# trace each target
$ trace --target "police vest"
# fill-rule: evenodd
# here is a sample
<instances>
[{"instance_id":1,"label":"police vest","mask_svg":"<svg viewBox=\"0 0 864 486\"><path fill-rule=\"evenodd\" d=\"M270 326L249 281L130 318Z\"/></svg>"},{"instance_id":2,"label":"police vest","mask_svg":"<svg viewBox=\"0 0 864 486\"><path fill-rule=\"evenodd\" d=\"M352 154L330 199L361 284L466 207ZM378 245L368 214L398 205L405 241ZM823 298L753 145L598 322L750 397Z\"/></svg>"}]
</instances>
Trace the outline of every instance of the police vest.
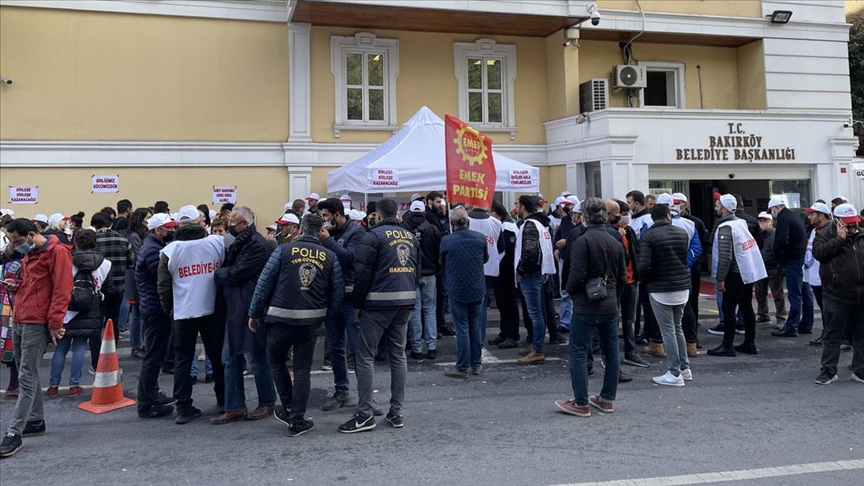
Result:
<instances>
[{"instance_id":1,"label":"police vest","mask_svg":"<svg viewBox=\"0 0 864 486\"><path fill-rule=\"evenodd\" d=\"M419 274L419 257L414 235L411 231L392 224L388 224L381 226L376 226L371 232L378 240L378 252L372 280L366 299L366 308L413 308L416 302L417 278Z\"/></svg>"},{"instance_id":2,"label":"police vest","mask_svg":"<svg viewBox=\"0 0 864 486\"><path fill-rule=\"evenodd\" d=\"M266 322L278 322L293 325L311 325L320 324L326 316L332 295L331 280L334 266L337 261L337 255L316 242L300 240L294 243L285 244L280 247L281 255L281 265L278 281L266 312Z\"/></svg>"},{"instance_id":3,"label":"police vest","mask_svg":"<svg viewBox=\"0 0 864 486\"><path fill-rule=\"evenodd\" d=\"M190 319L214 314L216 293L215 272L223 263L225 249L223 236L211 236L196 240L172 242L161 251L169 258L168 267L172 277L174 308L174 320Z\"/></svg>"}]
</instances>

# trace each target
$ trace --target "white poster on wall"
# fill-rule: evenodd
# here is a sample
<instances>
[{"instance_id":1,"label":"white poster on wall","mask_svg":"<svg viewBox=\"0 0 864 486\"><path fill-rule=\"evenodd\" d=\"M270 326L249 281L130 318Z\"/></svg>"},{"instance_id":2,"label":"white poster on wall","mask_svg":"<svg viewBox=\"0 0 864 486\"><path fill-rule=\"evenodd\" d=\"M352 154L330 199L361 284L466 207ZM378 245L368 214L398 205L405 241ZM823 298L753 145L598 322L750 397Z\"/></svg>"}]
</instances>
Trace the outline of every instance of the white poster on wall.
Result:
<instances>
[{"instance_id":1,"label":"white poster on wall","mask_svg":"<svg viewBox=\"0 0 864 486\"><path fill-rule=\"evenodd\" d=\"M213 186L212 198L212 202L214 205L227 203L236 204L237 194L237 186Z\"/></svg>"},{"instance_id":2,"label":"white poster on wall","mask_svg":"<svg viewBox=\"0 0 864 486\"><path fill-rule=\"evenodd\" d=\"M119 193L119 175L115 174L113 175L92 175L91 189L91 193Z\"/></svg>"},{"instance_id":3,"label":"white poster on wall","mask_svg":"<svg viewBox=\"0 0 864 486\"><path fill-rule=\"evenodd\" d=\"M38 186L9 186L9 198L8 202L11 204L38 204Z\"/></svg>"}]
</instances>

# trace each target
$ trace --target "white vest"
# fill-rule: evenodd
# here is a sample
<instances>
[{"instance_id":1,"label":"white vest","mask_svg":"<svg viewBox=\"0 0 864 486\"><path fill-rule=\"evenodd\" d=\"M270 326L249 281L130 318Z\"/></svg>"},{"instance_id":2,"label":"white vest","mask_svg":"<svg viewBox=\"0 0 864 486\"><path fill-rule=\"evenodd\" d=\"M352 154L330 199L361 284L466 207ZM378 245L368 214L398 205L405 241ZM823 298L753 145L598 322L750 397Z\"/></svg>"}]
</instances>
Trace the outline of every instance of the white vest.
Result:
<instances>
[{"instance_id":1,"label":"white vest","mask_svg":"<svg viewBox=\"0 0 864 486\"><path fill-rule=\"evenodd\" d=\"M98 293L101 289L102 284L108 276L112 264L110 260L105 259L98 269L92 272L95 289ZM66 324L76 317L79 311L66 310L68 311L64 317L63 323ZM73 279L78 272L78 268L73 265L72 270Z\"/></svg>"},{"instance_id":2,"label":"white vest","mask_svg":"<svg viewBox=\"0 0 864 486\"><path fill-rule=\"evenodd\" d=\"M746 285L767 278L767 272L759 249L755 239L749 232L746 221L738 218L724 223L718 227L717 234L722 227L730 227L732 231L732 240L735 259L739 269L742 280ZM716 279L719 260L718 249L718 238L716 233L714 237L712 256L712 276Z\"/></svg>"},{"instance_id":3,"label":"white vest","mask_svg":"<svg viewBox=\"0 0 864 486\"><path fill-rule=\"evenodd\" d=\"M174 298L174 319L188 319L210 315L214 312L216 293L215 272L223 262L225 249L224 238L214 234L203 239L173 242L164 248L161 253L169 257L168 268L171 273Z\"/></svg>"},{"instance_id":4,"label":"white vest","mask_svg":"<svg viewBox=\"0 0 864 486\"><path fill-rule=\"evenodd\" d=\"M540 238L539 238L542 257L541 271L543 275L554 275L556 271L552 243L552 239L549 230L536 220L527 219L519 229L517 233L516 250L514 257L514 269L517 269L521 258L522 246L522 237L526 224L534 224L537 228ZM516 274L518 280L518 271Z\"/></svg>"},{"instance_id":5,"label":"white vest","mask_svg":"<svg viewBox=\"0 0 864 486\"><path fill-rule=\"evenodd\" d=\"M469 229L483 234L486 240L489 259L484 265L484 276L497 277L499 273L501 255L499 255L497 247L502 230L502 226L501 222L494 218L490 217L485 219L479 219L469 218Z\"/></svg>"},{"instance_id":6,"label":"white vest","mask_svg":"<svg viewBox=\"0 0 864 486\"><path fill-rule=\"evenodd\" d=\"M640 240L642 235L647 229L653 225L653 219L649 213L632 220L631 221L630 226L634 231L637 237L637 240Z\"/></svg>"},{"instance_id":7,"label":"white vest","mask_svg":"<svg viewBox=\"0 0 864 486\"><path fill-rule=\"evenodd\" d=\"M821 278L819 273L820 269L820 262L813 257L812 250L815 235L817 230L813 229L810 234L805 256L804 271L804 282L808 282L812 286L821 286L822 284Z\"/></svg>"}]
</instances>

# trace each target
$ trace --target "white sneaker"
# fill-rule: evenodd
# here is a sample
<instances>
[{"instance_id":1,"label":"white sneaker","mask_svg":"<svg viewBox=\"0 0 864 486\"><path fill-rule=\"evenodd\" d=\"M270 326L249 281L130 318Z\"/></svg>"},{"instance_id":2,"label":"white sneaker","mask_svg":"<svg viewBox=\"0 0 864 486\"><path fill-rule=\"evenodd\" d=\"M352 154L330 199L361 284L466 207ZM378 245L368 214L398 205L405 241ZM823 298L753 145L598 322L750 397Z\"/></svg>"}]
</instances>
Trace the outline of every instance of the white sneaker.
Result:
<instances>
[{"instance_id":1,"label":"white sneaker","mask_svg":"<svg viewBox=\"0 0 864 486\"><path fill-rule=\"evenodd\" d=\"M670 372L666 371L668 372L662 376L655 377L651 380L655 383L660 385L684 387L685 386L684 379L680 376L675 376Z\"/></svg>"},{"instance_id":2,"label":"white sneaker","mask_svg":"<svg viewBox=\"0 0 864 486\"><path fill-rule=\"evenodd\" d=\"M864 378L862 378L857 375L853 372L852 376L852 380L864 383Z\"/></svg>"},{"instance_id":3,"label":"white sneaker","mask_svg":"<svg viewBox=\"0 0 864 486\"><path fill-rule=\"evenodd\" d=\"M681 378L685 381L693 381L693 378L691 369L684 369L686 370L681 370L680 374Z\"/></svg>"}]
</instances>

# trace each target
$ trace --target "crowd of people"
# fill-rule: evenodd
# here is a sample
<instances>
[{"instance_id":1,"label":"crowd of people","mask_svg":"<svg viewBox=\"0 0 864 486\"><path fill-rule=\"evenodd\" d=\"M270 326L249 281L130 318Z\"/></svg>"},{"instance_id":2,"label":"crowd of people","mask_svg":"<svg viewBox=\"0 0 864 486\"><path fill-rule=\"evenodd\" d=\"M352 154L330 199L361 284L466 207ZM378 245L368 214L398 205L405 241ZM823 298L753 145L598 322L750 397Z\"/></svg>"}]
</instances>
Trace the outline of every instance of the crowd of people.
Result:
<instances>
[{"instance_id":1,"label":"crowd of people","mask_svg":"<svg viewBox=\"0 0 864 486\"><path fill-rule=\"evenodd\" d=\"M437 360L438 336L456 336L456 363L443 371L448 378L465 379L482 374L485 347L518 348L519 365L543 365L547 347L568 344L572 398L554 402L563 413L588 418L593 407L603 413L613 413L618 383L633 380L620 366L649 367L642 353L666 358L666 373L652 378L655 384L680 387L695 379L690 361L699 354L698 325L702 261L709 252L721 324L708 331L724 338L708 355L726 357L756 353L756 323L771 323L768 288L773 296L778 339L814 333L814 298L824 317L821 336L810 342L823 348L818 385L837 381L840 352L853 349L852 378L864 384L864 235L858 210L841 198L813 203L805 221L775 197L757 219L745 213L740 196L715 194L716 220L711 230L691 213L686 194L646 195L634 189L623 199L578 198L566 191L550 204L539 195L522 195L510 211L497 201L489 208L447 204L442 193L412 194L408 210L401 215L396 201L384 198L356 211L349 196L322 199L316 194L286 204L280 217L260 233L252 208L227 204L218 211L188 204L173 214L165 200L136 210L128 199L95 213L85 225L84 214L15 218L13 211L3 209L2 249L2 357L12 373L6 396L18 398L0 449L0 457L9 457L22 448L22 437L46 432L38 366L49 342L55 345L47 397L57 397L69 350L71 355L68 396L78 396L88 343L91 353L90 371L96 374L100 342L106 322L113 322L115 339L128 334L133 357L142 359L136 412L143 420L172 416L182 425L202 416L191 396L197 378L198 340L204 344L206 382L212 382L219 414L209 420L215 425L274 416L288 427L288 436L303 435L315 426L306 416L314 351L321 326L325 331L324 369L333 371L334 391L323 406L324 411L354 407L354 415L337 430L350 434L375 429L377 416L401 429L408 360ZM374 361L389 361L391 395L386 412L373 398ZM598 352L606 369L600 393L589 396L588 382ZM248 371L255 376L257 407L249 413L243 379ZM487 339L487 311L493 299L500 313L500 331ZM161 371L173 374L173 390L166 394L157 383ZM349 392L349 374L356 373L356 403ZM527 338L521 340L520 313ZM619 332L623 338L623 354L619 355ZM751 306L755 287L757 312Z\"/></svg>"}]
</instances>

